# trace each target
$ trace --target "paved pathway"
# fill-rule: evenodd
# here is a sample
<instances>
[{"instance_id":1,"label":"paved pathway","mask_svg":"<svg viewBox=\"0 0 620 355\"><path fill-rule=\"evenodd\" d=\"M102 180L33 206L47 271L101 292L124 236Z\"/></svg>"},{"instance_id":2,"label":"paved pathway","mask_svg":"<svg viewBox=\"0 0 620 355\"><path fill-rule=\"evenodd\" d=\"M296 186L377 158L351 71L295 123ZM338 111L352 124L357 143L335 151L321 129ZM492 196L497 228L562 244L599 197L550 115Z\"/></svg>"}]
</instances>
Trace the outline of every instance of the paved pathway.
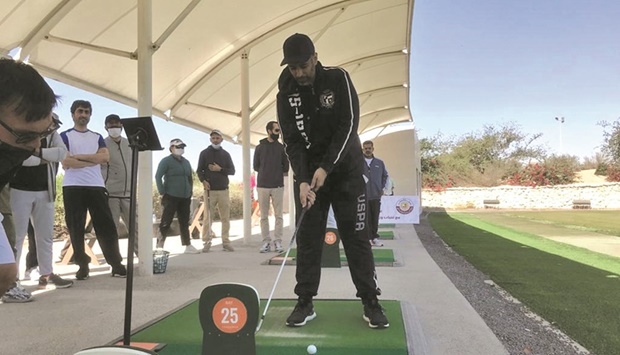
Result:
<instances>
[{"instance_id":1,"label":"paved pathway","mask_svg":"<svg viewBox=\"0 0 620 355\"><path fill-rule=\"evenodd\" d=\"M417 329L412 354L504 355L508 352L478 314L437 265L423 247L412 225L399 225L395 227L395 240L385 240L385 247L394 250L401 266L397 267L382 267L377 270L384 299L395 299L410 305L406 322ZM77 281L74 287L68 289L36 292L36 300L26 304L0 304L0 328L3 355L40 354L71 354L86 347L105 344L123 334L125 279L110 277L108 265L92 267L91 278L85 281ZM258 228L254 228L248 243L242 243L240 235L243 229L241 221L232 221L231 234L236 253L224 252L215 244L209 254L181 255L182 248L178 237L169 238L165 245L172 253L166 273L149 277L137 276L134 283L132 324L134 329L182 305L189 300L198 298L205 286L221 282L238 282L252 284L263 298L267 298L280 267L263 265L269 256L258 252L261 242ZM323 268L319 299L356 299L348 268ZM273 298L294 298L293 290L295 282L293 267L285 267ZM58 266L56 271L71 279L77 269L76 265ZM284 232L287 245L292 232L289 226ZM200 240L192 240L193 246L200 247ZM36 286L32 283L24 283L32 291ZM55 243L56 253L60 251L61 243ZM121 247L126 250L126 240Z\"/></svg>"}]
</instances>

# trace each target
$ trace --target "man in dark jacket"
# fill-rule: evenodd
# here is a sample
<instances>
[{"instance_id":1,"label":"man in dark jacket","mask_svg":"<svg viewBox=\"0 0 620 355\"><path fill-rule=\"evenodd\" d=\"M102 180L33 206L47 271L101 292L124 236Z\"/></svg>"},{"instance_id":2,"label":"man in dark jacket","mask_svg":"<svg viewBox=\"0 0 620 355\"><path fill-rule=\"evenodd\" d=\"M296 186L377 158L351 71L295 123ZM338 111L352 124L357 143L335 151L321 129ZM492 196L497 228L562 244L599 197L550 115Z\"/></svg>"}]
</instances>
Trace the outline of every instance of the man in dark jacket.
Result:
<instances>
[{"instance_id":1,"label":"man in dark jacket","mask_svg":"<svg viewBox=\"0 0 620 355\"><path fill-rule=\"evenodd\" d=\"M41 139L50 135L58 129L60 125L52 119L52 109L56 106L57 98L53 91L36 70L29 65L2 58L0 62L0 191L4 188L21 166L24 161L32 155L40 156ZM4 229L0 223L0 295L4 295L6 290L16 283L17 272L14 251L10 245ZM0 221L4 218L0 214Z\"/></svg>"},{"instance_id":2,"label":"man in dark jacket","mask_svg":"<svg viewBox=\"0 0 620 355\"><path fill-rule=\"evenodd\" d=\"M357 132L359 121L359 101L349 75L344 69L336 67L323 67L319 61L312 42L308 36L301 34L293 34L283 44L284 59L280 65L287 65L280 75L277 102L278 117L286 149L295 177L295 194L298 216L302 208L308 209L298 231L296 285L295 292L299 297L296 307L287 320L288 326L301 326L316 317L311 300L317 294L321 270L320 261L328 211L331 204L349 264L351 276L364 306L363 318L371 328L387 328L389 323L377 298L380 293L377 283L373 256L368 241L364 165L360 142Z\"/></svg>"},{"instance_id":3,"label":"man in dark jacket","mask_svg":"<svg viewBox=\"0 0 620 355\"><path fill-rule=\"evenodd\" d=\"M253 168L258 174L257 184L258 200L260 211L260 223L263 242L260 252L265 253L271 251L271 243L269 223L268 216L269 218L270 200L273 206L275 218L274 239L274 250L279 253L284 250L282 246L283 214L284 176L288 173L289 167L289 163L284 150L284 146L278 141L280 134L280 128L278 123L274 121L267 122L266 129L268 136L261 140L254 153Z\"/></svg>"},{"instance_id":4,"label":"man in dark jacket","mask_svg":"<svg viewBox=\"0 0 620 355\"><path fill-rule=\"evenodd\" d=\"M229 234L230 228L230 214L229 175L235 175L235 168L230 154L223 149L221 145L223 138L221 132L217 130L213 130L210 134L211 145L202 151L199 156L197 171L199 179L203 184L205 192L204 195L205 210L203 220L203 229L202 238L204 243L203 252L209 252L211 247L212 234L210 233L212 218L209 216L217 206L222 226L221 234L223 250L232 252L234 249L230 242Z\"/></svg>"}]
</instances>

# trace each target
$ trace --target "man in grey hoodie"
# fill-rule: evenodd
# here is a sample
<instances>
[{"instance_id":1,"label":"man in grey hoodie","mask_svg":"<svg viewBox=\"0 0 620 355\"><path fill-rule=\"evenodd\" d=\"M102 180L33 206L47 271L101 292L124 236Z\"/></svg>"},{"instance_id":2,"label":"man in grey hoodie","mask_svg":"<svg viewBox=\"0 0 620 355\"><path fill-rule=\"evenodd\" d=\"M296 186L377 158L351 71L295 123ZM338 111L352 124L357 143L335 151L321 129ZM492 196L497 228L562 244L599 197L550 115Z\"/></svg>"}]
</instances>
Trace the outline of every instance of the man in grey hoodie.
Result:
<instances>
[{"instance_id":1,"label":"man in grey hoodie","mask_svg":"<svg viewBox=\"0 0 620 355\"><path fill-rule=\"evenodd\" d=\"M280 126L276 121L271 121L266 124L267 138L262 139L255 150L253 162L253 169L258 172L257 184L258 200L260 211L260 217L261 233L263 240L263 244L259 251L265 253L271 251L271 242L268 215L269 217L270 201L273 205L275 218L274 239L274 248L276 252L280 252L284 251L282 246L283 212L284 176L288 173L289 167L289 162L284 150L284 146L278 141L280 134Z\"/></svg>"},{"instance_id":2,"label":"man in grey hoodie","mask_svg":"<svg viewBox=\"0 0 620 355\"><path fill-rule=\"evenodd\" d=\"M104 140L109 152L110 157L108 162L101 165L101 170L109 196L108 203L118 231L121 217L127 229L129 227L131 183L132 152L127 138L121 136L123 128L119 115L111 114L105 118L104 124L108 135ZM136 256L138 249L138 238L135 238L135 250Z\"/></svg>"}]
</instances>

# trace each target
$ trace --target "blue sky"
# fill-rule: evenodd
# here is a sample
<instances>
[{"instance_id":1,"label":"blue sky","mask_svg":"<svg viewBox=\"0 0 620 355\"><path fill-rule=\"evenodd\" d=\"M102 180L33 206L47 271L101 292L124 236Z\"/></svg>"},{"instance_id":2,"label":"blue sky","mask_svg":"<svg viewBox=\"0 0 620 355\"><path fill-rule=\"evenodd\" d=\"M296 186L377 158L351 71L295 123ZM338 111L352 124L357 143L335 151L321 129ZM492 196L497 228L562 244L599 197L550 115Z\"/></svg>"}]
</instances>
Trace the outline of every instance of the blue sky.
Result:
<instances>
[{"instance_id":1,"label":"blue sky","mask_svg":"<svg viewBox=\"0 0 620 355\"><path fill-rule=\"evenodd\" d=\"M411 109L420 137L430 137L440 132L445 136L458 136L482 129L484 124L515 122L528 134L543 133L540 144L546 144L550 151L583 157L594 155L603 140L603 129L596 123L602 120L613 121L620 117L620 44L616 36L620 33L620 1L614 0L526 0L520 1L474 0L418 0L415 5L412 35L411 90ZM57 111L64 123L63 130L72 126L69 108L75 99L87 99L94 105L90 128L104 134L103 119L107 114L116 113L123 117L137 116L135 109L49 79L53 89L63 98ZM199 152L210 144L208 135L158 118L153 119L164 148L172 138L182 138L188 145L185 156L195 168ZM237 171L234 179L241 180L241 146L225 142L223 147L233 155ZM168 151L153 153L154 169ZM555 116L566 118L562 125L554 120Z\"/></svg>"},{"instance_id":2,"label":"blue sky","mask_svg":"<svg viewBox=\"0 0 620 355\"><path fill-rule=\"evenodd\" d=\"M411 92L411 108L420 137L430 137L441 131L443 135L458 137L465 133L480 130L484 125L515 121L527 134L544 133L540 141L555 153L560 152L560 128L562 132L562 153L581 157L593 155L602 142L603 129L595 123L602 120L613 121L620 117L620 41L616 38L620 32L620 0L554 0L538 1L534 0L514 1L481 0L471 1L434 0L415 2L412 37ZM555 116L566 117L562 126L555 120Z\"/></svg>"}]
</instances>

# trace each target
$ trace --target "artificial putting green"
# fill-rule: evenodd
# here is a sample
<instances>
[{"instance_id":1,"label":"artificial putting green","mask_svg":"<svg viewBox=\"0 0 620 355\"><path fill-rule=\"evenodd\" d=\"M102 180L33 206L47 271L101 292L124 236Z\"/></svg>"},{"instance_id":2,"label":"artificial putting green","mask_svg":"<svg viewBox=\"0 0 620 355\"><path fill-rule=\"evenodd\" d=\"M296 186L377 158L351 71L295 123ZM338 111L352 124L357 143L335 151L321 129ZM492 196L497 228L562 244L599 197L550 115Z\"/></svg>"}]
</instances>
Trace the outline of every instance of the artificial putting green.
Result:
<instances>
[{"instance_id":1,"label":"artificial putting green","mask_svg":"<svg viewBox=\"0 0 620 355\"><path fill-rule=\"evenodd\" d=\"M381 239L389 240L393 240L394 238L394 232L390 230L380 230L379 229L378 234Z\"/></svg>"},{"instance_id":2,"label":"artificial putting green","mask_svg":"<svg viewBox=\"0 0 620 355\"><path fill-rule=\"evenodd\" d=\"M313 344L317 346L319 355L346 355L350 354L363 355L408 355L407 344L401 309L399 301L381 301L390 322L390 328L378 330L372 330L362 318L362 304L357 300L313 300L317 317L302 327L286 327L285 321L295 305L296 300L272 300L263 324L256 336L257 355L279 355L304 354L308 345ZM198 299L188 305L155 322L132 335L131 340L137 342L154 342L167 344L158 354L171 355L200 354L203 334L198 315ZM266 300L261 300L261 315L264 309Z\"/></svg>"},{"instance_id":3,"label":"artificial putting green","mask_svg":"<svg viewBox=\"0 0 620 355\"><path fill-rule=\"evenodd\" d=\"M392 249L380 248L373 248L372 251L375 263L378 266L391 266L395 262L394 253ZM269 264L281 264L284 256L286 252L283 252L274 257L270 259ZM292 248L289 254L287 263L289 262L293 263L296 259L297 253L297 248ZM340 248L340 260L343 265L348 265L346 256L344 250Z\"/></svg>"}]
</instances>

